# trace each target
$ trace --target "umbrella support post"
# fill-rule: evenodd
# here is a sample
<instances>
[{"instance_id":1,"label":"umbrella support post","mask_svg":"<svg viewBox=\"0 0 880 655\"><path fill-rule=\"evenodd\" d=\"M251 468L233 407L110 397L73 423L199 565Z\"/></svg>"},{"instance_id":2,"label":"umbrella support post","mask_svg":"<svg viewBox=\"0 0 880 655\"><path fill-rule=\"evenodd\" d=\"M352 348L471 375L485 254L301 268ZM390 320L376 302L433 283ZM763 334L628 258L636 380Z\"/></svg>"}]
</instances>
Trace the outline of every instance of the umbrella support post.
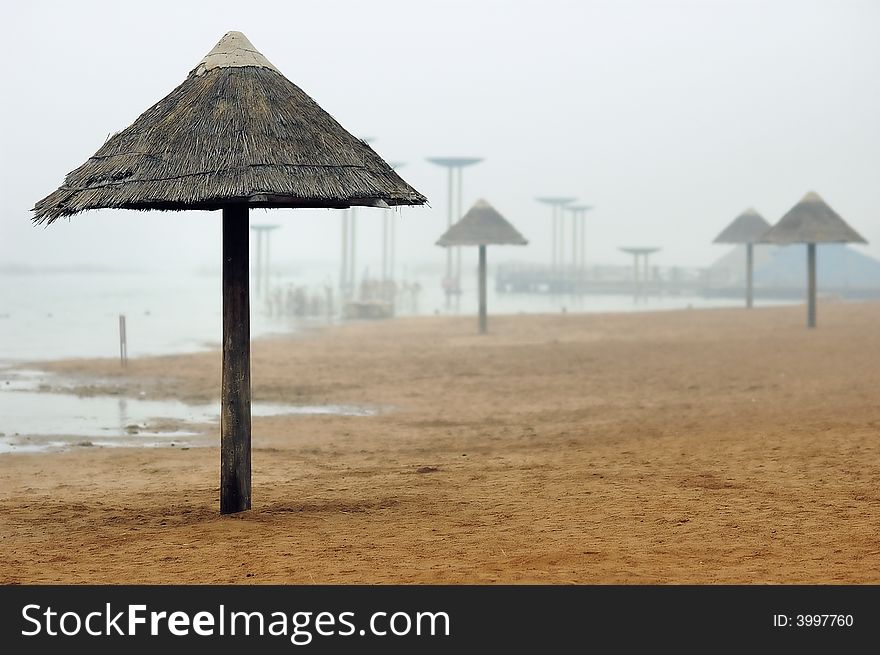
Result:
<instances>
[{"instance_id":1,"label":"umbrella support post","mask_svg":"<svg viewBox=\"0 0 880 655\"><path fill-rule=\"evenodd\" d=\"M250 354L249 263L249 238L248 209L246 205L231 205L223 208L223 262L222 267L223 323L221 411L221 448L220 513L227 514L251 509L251 409Z\"/></svg>"},{"instance_id":2,"label":"umbrella support post","mask_svg":"<svg viewBox=\"0 0 880 655\"><path fill-rule=\"evenodd\" d=\"M817 296L816 273L816 243L807 243L807 250L808 286L808 309L807 328L816 328L816 308Z\"/></svg>"},{"instance_id":3,"label":"umbrella support post","mask_svg":"<svg viewBox=\"0 0 880 655\"><path fill-rule=\"evenodd\" d=\"M753 250L754 246L753 243L746 243L746 250L746 308L753 308Z\"/></svg>"},{"instance_id":4,"label":"umbrella support post","mask_svg":"<svg viewBox=\"0 0 880 655\"><path fill-rule=\"evenodd\" d=\"M480 334L487 334L487 266L486 245L479 245L479 330Z\"/></svg>"}]
</instances>

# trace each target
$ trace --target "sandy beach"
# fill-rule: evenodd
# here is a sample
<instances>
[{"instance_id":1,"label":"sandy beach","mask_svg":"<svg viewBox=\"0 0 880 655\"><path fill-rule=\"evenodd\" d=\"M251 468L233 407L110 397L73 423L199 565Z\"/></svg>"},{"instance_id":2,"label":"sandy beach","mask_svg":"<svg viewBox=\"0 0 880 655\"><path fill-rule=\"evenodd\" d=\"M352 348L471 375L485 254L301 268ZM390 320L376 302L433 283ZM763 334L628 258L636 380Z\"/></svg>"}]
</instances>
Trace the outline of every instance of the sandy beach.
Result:
<instances>
[{"instance_id":1,"label":"sandy beach","mask_svg":"<svg viewBox=\"0 0 880 655\"><path fill-rule=\"evenodd\" d=\"M214 446L181 448L74 448L64 452L0 455L0 583L879 583L880 572L880 304L820 303L818 330L805 329L803 306L623 314L490 317L490 336L477 336L475 317L430 317L329 327L253 343L253 395L264 402L361 404L382 409L377 416L286 416L254 419L254 510L222 518L217 511L219 450ZM70 360L43 366L68 375L109 377L121 392L199 402L218 398L220 353L211 353L137 359L122 373L117 360Z\"/></svg>"}]
</instances>

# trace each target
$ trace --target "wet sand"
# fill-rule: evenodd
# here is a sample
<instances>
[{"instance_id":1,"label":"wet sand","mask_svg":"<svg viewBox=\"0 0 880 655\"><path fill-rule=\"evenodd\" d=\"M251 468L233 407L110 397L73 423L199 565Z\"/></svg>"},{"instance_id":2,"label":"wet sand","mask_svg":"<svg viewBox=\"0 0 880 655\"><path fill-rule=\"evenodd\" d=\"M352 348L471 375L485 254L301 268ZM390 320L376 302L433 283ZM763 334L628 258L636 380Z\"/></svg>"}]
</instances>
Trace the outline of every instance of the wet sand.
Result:
<instances>
[{"instance_id":1,"label":"wet sand","mask_svg":"<svg viewBox=\"0 0 880 655\"><path fill-rule=\"evenodd\" d=\"M788 583L880 583L880 303L824 304L819 306L819 329L807 331L804 307L601 315L490 317L490 336L477 336L475 318L427 318L344 325L253 344L253 392L262 402L359 404L387 408L376 417L298 416L259 418L254 421L254 510L234 516L217 515L218 448L150 449L77 448L63 453L0 455L0 582L7 583L492 583ZM219 353L134 360L123 375L114 360L56 362L49 368L67 374L104 376L126 392L196 401L216 399L219 387Z\"/></svg>"}]
</instances>

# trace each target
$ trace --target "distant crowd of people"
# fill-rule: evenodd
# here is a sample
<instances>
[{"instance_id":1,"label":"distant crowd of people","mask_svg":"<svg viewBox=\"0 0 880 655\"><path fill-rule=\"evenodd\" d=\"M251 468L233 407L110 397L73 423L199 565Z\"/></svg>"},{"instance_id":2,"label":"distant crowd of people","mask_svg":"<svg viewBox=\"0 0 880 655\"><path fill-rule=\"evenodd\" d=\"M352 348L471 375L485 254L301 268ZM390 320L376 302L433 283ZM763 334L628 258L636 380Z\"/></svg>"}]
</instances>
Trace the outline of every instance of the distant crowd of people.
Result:
<instances>
[{"instance_id":1,"label":"distant crowd of people","mask_svg":"<svg viewBox=\"0 0 880 655\"><path fill-rule=\"evenodd\" d=\"M337 307L334 287L330 284L325 284L318 289L292 284L272 288L266 295L264 302L264 310L267 315L275 317L285 317L308 318L333 316L342 307ZM419 305L419 298L422 288L418 282L406 282L398 283L392 280L382 280L365 278L361 283L356 297L342 298L342 303L349 302L379 302L388 304L392 315L397 311L412 314L418 313Z\"/></svg>"},{"instance_id":2,"label":"distant crowd of people","mask_svg":"<svg viewBox=\"0 0 880 655\"><path fill-rule=\"evenodd\" d=\"M334 291L331 285L324 285L320 290L311 290L306 287L289 284L283 287L275 287L267 295L265 299L265 311L267 315L277 317L296 317L300 318L332 316L335 310Z\"/></svg>"}]
</instances>

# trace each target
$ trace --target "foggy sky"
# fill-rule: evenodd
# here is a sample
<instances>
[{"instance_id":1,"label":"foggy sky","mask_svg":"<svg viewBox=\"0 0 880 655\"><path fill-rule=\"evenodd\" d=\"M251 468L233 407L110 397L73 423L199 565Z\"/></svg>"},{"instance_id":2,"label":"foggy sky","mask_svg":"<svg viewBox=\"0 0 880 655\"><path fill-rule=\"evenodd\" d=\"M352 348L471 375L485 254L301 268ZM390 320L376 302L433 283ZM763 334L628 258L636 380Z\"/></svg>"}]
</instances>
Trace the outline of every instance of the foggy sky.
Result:
<instances>
[{"instance_id":1,"label":"foggy sky","mask_svg":"<svg viewBox=\"0 0 880 655\"><path fill-rule=\"evenodd\" d=\"M743 209L754 205L772 224L809 190L816 190L871 243L861 250L880 257L880 2L780 0L448 1L377 0L269 2L3 2L4 37L0 235L0 264L65 265L85 264L178 270L220 266L219 212L86 212L44 229L31 226L29 209L99 148L106 139L176 87L227 30L241 30L269 60L355 135L376 138L372 145L386 160L405 161L400 175L429 198L431 209L403 208L398 251L407 262L443 261L443 251L432 244L446 228L446 172L424 161L427 156L483 156L487 161L464 172L464 207L485 196L532 242L527 248L496 249L491 259L550 260L550 209L533 201L538 195L571 195L597 207L587 218L588 263L627 263L617 246L661 246L657 264L706 265L727 251L710 240ZM274 262L339 261L339 214L332 211L252 211L255 220L282 224L272 240ZM359 209L359 268L378 269L380 212Z\"/></svg>"}]
</instances>

